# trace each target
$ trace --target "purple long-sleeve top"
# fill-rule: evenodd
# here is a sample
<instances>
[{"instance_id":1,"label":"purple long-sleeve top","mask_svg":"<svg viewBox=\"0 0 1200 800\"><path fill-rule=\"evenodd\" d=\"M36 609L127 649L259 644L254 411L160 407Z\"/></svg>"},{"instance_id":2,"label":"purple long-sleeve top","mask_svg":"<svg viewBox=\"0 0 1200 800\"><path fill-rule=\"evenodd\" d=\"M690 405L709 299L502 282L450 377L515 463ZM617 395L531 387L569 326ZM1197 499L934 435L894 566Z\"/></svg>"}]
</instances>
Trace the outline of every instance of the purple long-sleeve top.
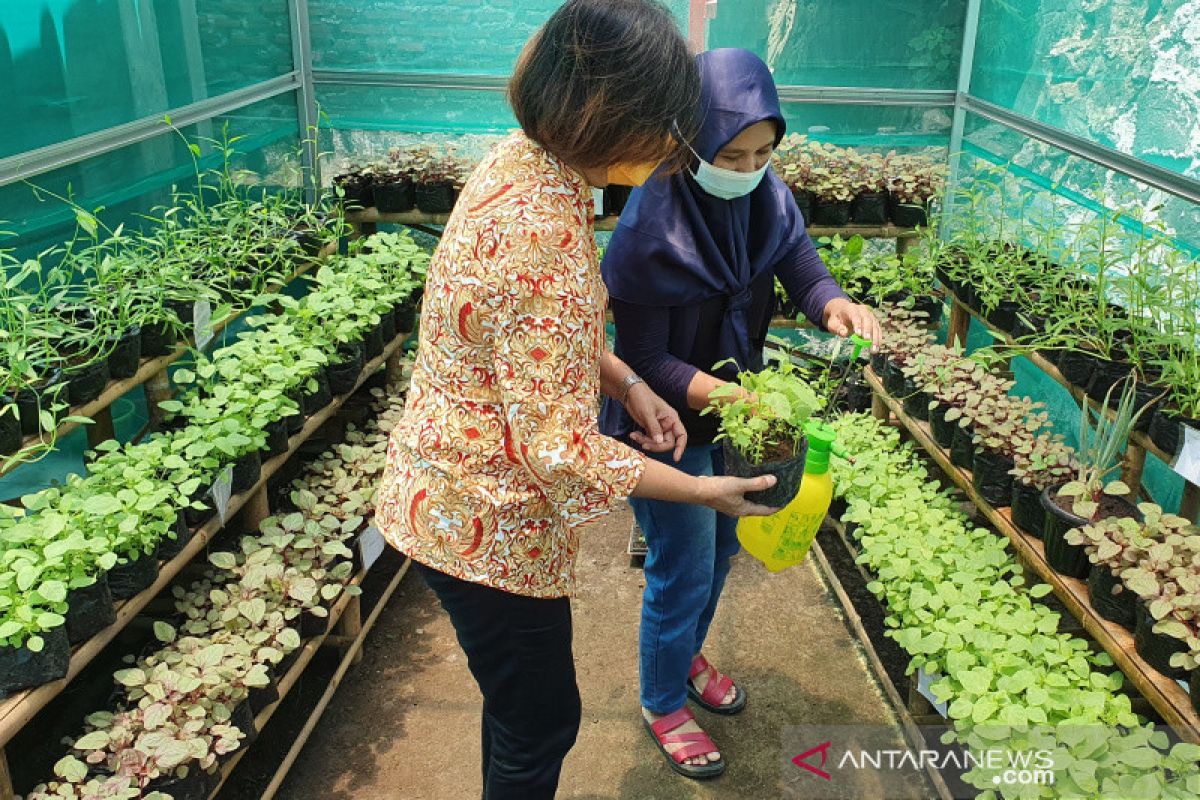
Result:
<instances>
[{"instance_id":1,"label":"purple long-sleeve top","mask_svg":"<svg viewBox=\"0 0 1200 800\"><path fill-rule=\"evenodd\" d=\"M610 301L616 330L615 352L656 392L679 412L692 445L710 443L717 433L717 419L713 416L702 416L688 407L688 387L698 371L709 372L727 381L736 378L736 371L731 365L715 371L713 365L737 354L721 351L718 333L730 297L716 296L698 305L682 307L646 306L614 299ZM830 300L846 296L826 268L807 233L773 269L758 276L751 285L747 319L753 342L753 351L760 361L750 367L761 368L761 354L775 308L774 277L778 277L789 297L813 324L823 326L822 312ZM619 404L607 400L601 415L601 429L609 435L624 438L638 427Z\"/></svg>"}]
</instances>

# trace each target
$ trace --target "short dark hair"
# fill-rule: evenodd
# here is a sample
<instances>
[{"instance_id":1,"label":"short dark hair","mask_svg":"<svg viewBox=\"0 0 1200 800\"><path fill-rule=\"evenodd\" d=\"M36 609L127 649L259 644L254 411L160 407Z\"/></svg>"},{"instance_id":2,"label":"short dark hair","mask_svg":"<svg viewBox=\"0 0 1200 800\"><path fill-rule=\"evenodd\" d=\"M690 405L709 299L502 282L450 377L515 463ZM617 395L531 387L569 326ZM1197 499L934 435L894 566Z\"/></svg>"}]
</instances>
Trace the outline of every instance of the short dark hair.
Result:
<instances>
[{"instance_id":1,"label":"short dark hair","mask_svg":"<svg viewBox=\"0 0 1200 800\"><path fill-rule=\"evenodd\" d=\"M643 162L665 157L677 166L686 162L685 151L671 139L673 133L688 140L695 133L700 82L697 66L671 12L654 0L567 0L525 45L508 86L508 99L526 135L569 164L578 168L601 168L620 161Z\"/></svg>"}]
</instances>

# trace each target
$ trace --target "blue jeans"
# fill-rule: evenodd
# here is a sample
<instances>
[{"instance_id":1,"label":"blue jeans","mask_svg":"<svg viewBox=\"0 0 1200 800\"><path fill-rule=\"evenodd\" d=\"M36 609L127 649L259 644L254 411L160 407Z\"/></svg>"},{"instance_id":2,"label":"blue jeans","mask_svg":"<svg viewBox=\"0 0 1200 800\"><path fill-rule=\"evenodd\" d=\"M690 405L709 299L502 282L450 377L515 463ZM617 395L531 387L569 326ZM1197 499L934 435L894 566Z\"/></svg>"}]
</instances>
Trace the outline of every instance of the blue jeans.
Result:
<instances>
[{"instance_id":1,"label":"blue jeans","mask_svg":"<svg viewBox=\"0 0 1200 800\"><path fill-rule=\"evenodd\" d=\"M737 520L703 506L634 498L630 501L649 548L644 564L645 582L640 633L640 669L641 705L653 713L666 714L677 710L686 704L688 674L694 654L700 653L731 566L730 560L739 550L736 529ZM667 455L658 459L692 475L724 475L724 462L720 444L688 447L680 463L674 464Z\"/></svg>"}]
</instances>

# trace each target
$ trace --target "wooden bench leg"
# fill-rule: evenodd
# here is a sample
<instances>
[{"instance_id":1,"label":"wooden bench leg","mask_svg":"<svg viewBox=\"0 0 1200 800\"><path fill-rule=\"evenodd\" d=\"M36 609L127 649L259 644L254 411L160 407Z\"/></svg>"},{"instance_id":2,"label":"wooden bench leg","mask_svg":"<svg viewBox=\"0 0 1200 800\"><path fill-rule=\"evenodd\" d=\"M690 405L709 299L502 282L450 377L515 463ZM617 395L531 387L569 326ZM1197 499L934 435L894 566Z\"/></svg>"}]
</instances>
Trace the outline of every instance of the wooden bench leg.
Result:
<instances>
[{"instance_id":1,"label":"wooden bench leg","mask_svg":"<svg viewBox=\"0 0 1200 800\"><path fill-rule=\"evenodd\" d=\"M351 643L355 641L362 630L361 597L357 596L350 599L339 620L336 627L336 632L344 641ZM351 659L351 664L358 664L362 659L362 651L360 647Z\"/></svg>"},{"instance_id":2,"label":"wooden bench leg","mask_svg":"<svg viewBox=\"0 0 1200 800\"><path fill-rule=\"evenodd\" d=\"M1200 487L1191 483L1185 483L1180 508L1180 515L1196 523L1200 514Z\"/></svg>"},{"instance_id":3,"label":"wooden bench leg","mask_svg":"<svg viewBox=\"0 0 1200 800\"><path fill-rule=\"evenodd\" d=\"M112 416L111 407L106 407L96 412L93 416L93 424L85 426L89 448L93 449L103 442L116 438Z\"/></svg>"},{"instance_id":4,"label":"wooden bench leg","mask_svg":"<svg viewBox=\"0 0 1200 800\"><path fill-rule=\"evenodd\" d=\"M0 749L0 800L15 800L15 793L13 788L5 750Z\"/></svg>"},{"instance_id":5,"label":"wooden bench leg","mask_svg":"<svg viewBox=\"0 0 1200 800\"><path fill-rule=\"evenodd\" d=\"M168 370L164 369L151 377L144 385L144 389L148 415L152 423L161 423L165 413L159 408L159 403L171 399L173 395L173 390L169 380Z\"/></svg>"},{"instance_id":6,"label":"wooden bench leg","mask_svg":"<svg viewBox=\"0 0 1200 800\"><path fill-rule=\"evenodd\" d=\"M970 320L969 311L955 298L951 299L951 312L948 324L947 347L953 347L957 344L965 349Z\"/></svg>"},{"instance_id":7,"label":"wooden bench leg","mask_svg":"<svg viewBox=\"0 0 1200 800\"><path fill-rule=\"evenodd\" d=\"M241 510L242 522L244 527L247 532L257 531L263 520L271 515L268 494L267 485L265 482L248 500Z\"/></svg>"},{"instance_id":8,"label":"wooden bench leg","mask_svg":"<svg viewBox=\"0 0 1200 800\"><path fill-rule=\"evenodd\" d=\"M871 412L874 417L881 420L886 421L890 419L890 413L886 404L883 400L877 393L872 393L872 401Z\"/></svg>"}]
</instances>

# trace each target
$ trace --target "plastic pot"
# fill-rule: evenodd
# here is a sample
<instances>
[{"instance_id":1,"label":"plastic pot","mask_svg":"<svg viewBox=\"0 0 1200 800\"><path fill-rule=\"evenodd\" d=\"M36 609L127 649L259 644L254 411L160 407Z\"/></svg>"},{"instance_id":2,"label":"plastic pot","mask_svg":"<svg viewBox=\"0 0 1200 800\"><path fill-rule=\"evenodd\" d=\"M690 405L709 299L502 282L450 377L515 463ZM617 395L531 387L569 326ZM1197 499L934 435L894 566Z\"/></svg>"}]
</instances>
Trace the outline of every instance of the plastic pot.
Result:
<instances>
[{"instance_id":1,"label":"plastic pot","mask_svg":"<svg viewBox=\"0 0 1200 800\"><path fill-rule=\"evenodd\" d=\"M1097 363L1096 356L1092 354L1073 350L1062 350L1059 355L1057 365L1064 378L1069 382L1080 387L1087 387Z\"/></svg>"},{"instance_id":2,"label":"plastic pot","mask_svg":"<svg viewBox=\"0 0 1200 800\"><path fill-rule=\"evenodd\" d=\"M1014 461L1006 455L979 448L974 451L972 466L972 484L984 500L994 507L1002 507L1011 503L1013 491L1013 477L1008 471L1014 468Z\"/></svg>"},{"instance_id":3,"label":"plastic pot","mask_svg":"<svg viewBox=\"0 0 1200 800\"><path fill-rule=\"evenodd\" d=\"M182 513L185 525L190 529L195 529L201 527L208 522L215 513L215 508L212 503L211 486L198 491L192 500L201 504L202 508L196 509L189 506L183 509Z\"/></svg>"},{"instance_id":4,"label":"plastic pot","mask_svg":"<svg viewBox=\"0 0 1200 800\"><path fill-rule=\"evenodd\" d=\"M941 298L930 295L922 295L914 298L913 311L926 315L926 325L935 326L939 324L943 316L944 308Z\"/></svg>"},{"instance_id":5,"label":"plastic pot","mask_svg":"<svg viewBox=\"0 0 1200 800\"><path fill-rule=\"evenodd\" d=\"M232 465L231 494L238 494L248 491L258 481L261 474L261 461L259 451L254 450L238 458Z\"/></svg>"},{"instance_id":6,"label":"plastic pot","mask_svg":"<svg viewBox=\"0 0 1200 800\"><path fill-rule=\"evenodd\" d=\"M802 438L797 444L796 455L786 460L755 465L746 460L738 450L730 445L727 439L722 442L726 473L738 477L749 478L764 475L775 475L778 482L772 487L764 491L747 493L745 497L750 502L777 508L785 507L797 495L804 472L804 467L808 444L806 438Z\"/></svg>"},{"instance_id":7,"label":"plastic pot","mask_svg":"<svg viewBox=\"0 0 1200 800\"><path fill-rule=\"evenodd\" d=\"M174 527L174 538L165 538L160 540L158 548L158 557L164 561L172 560L180 554L193 537L193 531L187 525L184 513L180 511L177 515Z\"/></svg>"},{"instance_id":8,"label":"plastic pot","mask_svg":"<svg viewBox=\"0 0 1200 800\"><path fill-rule=\"evenodd\" d=\"M848 501L844 498L834 498L831 502L828 514L831 517L835 519L840 519L848 509Z\"/></svg>"},{"instance_id":9,"label":"plastic pot","mask_svg":"<svg viewBox=\"0 0 1200 800\"><path fill-rule=\"evenodd\" d=\"M912 228L928 225L928 208L924 205L894 202L891 209L891 220L897 227L906 228Z\"/></svg>"},{"instance_id":10,"label":"plastic pot","mask_svg":"<svg viewBox=\"0 0 1200 800\"><path fill-rule=\"evenodd\" d=\"M175 327L165 322L155 322L146 324L141 327L141 356L152 358L170 355L174 350L178 339Z\"/></svg>"},{"instance_id":11,"label":"plastic pot","mask_svg":"<svg viewBox=\"0 0 1200 800\"><path fill-rule=\"evenodd\" d=\"M1044 317L1022 313L1018 313L1014 322L1013 327L1010 333L1013 339L1020 341L1036 337L1042 333L1046 321Z\"/></svg>"},{"instance_id":12,"label":"plastic pot","mask_svg":"<svg viewBox=\"0 0 1200 800\"><path fill-rule=\"evenodd\" d=\"M242 731L245 737L241 740L241 749L252 743L257 738L258 732L255 722L255 712L248 698L240 703L231 710L230 724Z\"/></svg>"},{"instance_id":13,"label":"plastic pot","mask_svg":"<svg viewBox=\"0 0 1200 800\"><path fill-rule=\"evenodd\" d=\"M411 181L406 179L392 181L385 183L377 183L373 188L373 202L379 213L403 213L411 211L415 204L415 196L414 187Z\"/></svg>"},{"instance_id":14,"label":"plastic pot","mask_svg":"<svg viewBox=\"0 0 1200 800\"><path fill-rule=\"evenodd\" d=\"M89 586L72 589L68 593L66 600L68 608L65 618L65 626L69 645L76 645L89 639L116 621L116 614L106 572L101 572L94 583Z\"/></svg>"},{"instance_id":15,"label":"plastic pot","mask_svg":"<svg viewBox=\"0 0 1200 800\"><path fill-rule=\"evenodd\" d=\"M1034 486L1030 486L1014 479L1011 501L1011 516L1013 523L1027 534L1037 539L1042 539L1046 521L1046 511L1041 502L1041 490Z\"/></svg>"},{"instance_id":16,"label":"plastic pot","mask_svg":"<svg viewBox=\"0 0 1200 800\"><path fill-rule=\"evenodd\" d=\"M1064 537L1069 530L1087 525L1089 521L1058 505L1052 498L1057 496L1058 486L1043 491L1041 501L1046 512L1046 519L1043 531L1046 558L1051 567L1061 574L1080 579L1086 578L1091 566L1084 546L1069 544ZM1104 497L1102 501L1101 513L1096 519L1116 516L1136 517L1137 510L1126 501L1112 497Z\"/></svg>"},{"instance_id":17,"label":"plastic pot","mask_svg":"<svg viewBox=\"0 0 1200 800\"><path fill-rule=\"evenodd\" d=\"M273 703L280 699L277 682L273 678L266 686L260 687L254 687L249 690L247 701L255 717Z\"/></svg>"},{"instance_id":18,"label":"plastic pot","mask_svg":"<svg viewBox=\"0 0 1200 800\"><path fill-rule=\"evenodd\" d=\"M1109 390L1132 373L1134 368L1130 362L1122 362L1105 359L1097 359L1085 390L1087 396L1099 403L1103 403ZM1113 393L1119 401L1120 390Z\"/></svg>"},{"instance_id":19,"label":"plastic pot","mask_svg":"<svg viewBox=\"0 0 1200 800\"><path fill-rule=\"evenodd\" d=\"M433 214L447 214L451 212L457 198L457 190L452 182L441 182L432 184L416 184L415 189L415 203L422 212Z\"/></svg>"},{"instance_id":20,"label":"plastic pot","mask_svg":"<svg viewBox=\"0 0 1200 800\"><path fill-rule=\"evenodd\" d=\"M1137 653L1149 665L1162 674L1176 680L1187 677L1186 670L1170 666L1170 659L1173 654L1187 652L1186 644L1182 641L1153 631L1155 621L1144 602L1137 602L1136 609L1134 640Z\"/></svg>"},{"instance_id":21,"label":"plastic pot","mask_svg":"<svg viewBox=\"0 0 1200 800\"><path fill-rule=\"evenodd\" d=\"M112 380L124 380L132 377L137 373L142 356L141 343L141 327L135 327L126 331L120 336L108 357L108 363L109 375Z\"/></svg>"},{"instance_id":22,"label":"plastic pot","mask_svg":"<svg viewBox=\"0 0 1200 800\"><path fill-rule=\"evenodd\" d=\"M889 360L887 352L880 350L872 350L870 357L870 365L874 373L882 380L885 371Z\"/></svg>"},{"instance_id":23,"label":"plastic pot","mask_svg":"<svg viewBox=\"0 0 1200 800\"><path fill-rule=\"evenodd\" d=\"M813 197L810 192L800 189L793 189L792 193L806 226L811 225L812 221Z\"/></svg>"},{"instance_id":24,"label":"plastic pot","mask_svg":"<svg viewBox=\"0 0 1200 800\"><path fill-rule=\"evenodd\" d=\"M381 327L377 324L363 335L364 360L369 361L381 355L384 348L384 342Z\"/></svg>"},{"instance_id":25,"label":"plastic pot","mask_svg":"<svg viewBox=\"0 0 1200 800\"><path fill-rule=\"evenodd\" d=\"M299 408L297 413L284 417L283 420L287 428L289 435L293 435L300 431L303 427L305 418L304 393L304 386L297 386L290 391L288 397L298 404Z\"/></svg>"},{"instance_id":26,"label":"plastic pot","mask_svg":"<svg viewBox=\"0 0 1200 800\"><path fill-rule=\"evenodd\" d=\"M962 469L969 470L973 467L974 451L973 432L968 428L956 425L950 450L950 459L952 464Z\"/></svg>"},{"instance_id":27,"label":"plastic pot","mask_svg":"<svg viewBox=\"0 0 1200 800\"><path fill-rule=\"evenodd\" d=\"M63 374L70 388L70 396L74 405L84 405L98 398L103 392L109 381L108 361L102 358L98 358L88 363L67 369Z\"/></svg>"},{"instance_id":28,"label":"plastic pot","mask_svg":"<svg viewBox=\"0 0 1200 800\"><path fill-rule=\"evenodd\" d=\"M109 589L115 599L126 599L134 596L152 585L158 577L159 565L157 551L147 554L139 551L137 556L113 567L108 574Z\"/></svg>"},{"instance_id":29,"label":"plastic pot","mask_svg":"<svg viewBox=\"0 0 1200 800\"><path fill-rule=\"evenodd\" d=\"M1155 412L1149 426L1149 435L1154 444L1169 456L1175 456L1181 451L1184 438L1184 426L1200 430L1200 420L1186 417L1174 411L1159 407Z\"/></svg>"},{"instance_id":30,"label":"plastic pot","mask_svg":"<svg viewBox=\"0 0 1200 800\"><path fill-rule=\"evenodd\" d=\"M1091 605L1105 619L1116 623L1129 630L1134 630L1136 625L1136 614L1139 603L1136 595L1123 587L1121 583L1106 566L1092 564L1087 580ZM1119 587L1121 592L1114 594L1114 589Z\"/></svg>"},{"instance_id":31,"label":"plastic pot","mask_svg":"<svg viewBox=\"0 0 1200 800\"><path fill-rule=\"evenodd\" d=\"M40 652L34 653L26 647L0 646L0 699L22 690L42 685L61 678L67 674L70 656L67 634L65 625L40 634L45 644Z\"/></svg>"},{"instance_id":32,"label":"plastic pot","mask_svg":"<svg viewBox=\"0 0 1200 800\"><path fill-rule=\"evenodd\" d=\"M1011 335L1015 326L1020 307L1017 302L1009 300L1002 300L993 310L987 313L986 318L989 324L995 328Z\"/></svg>"},{"instance_id":33,"label":"plastic pot","mask_svg":"<svg viewBox=\"0 0 1200 800\"><path fill-rule=\"evenodd\" d=\"M327 375L331 392L336 395L349 394L355 387L364 367L363 352L362 347L344 347L339 347L337 354L338 362L327 366L325 371Z\"/></svg>"},{"instance_id":34,"label":"plastic pot","mask_svg":"<svg viewBox=\"0 0 1200 800\"><path fill-rule=\"evenodd\" d=\"M15 398L19 413L22 436L32 436L41 432L40 414L42 410L50 411L55 404L62 404L63 408L56 412L51 412L56 423L69 413L70 397L69 385L63 377L61 370L54 369L47 374L39 387L22 389L16 393Z\"/></svg>"},{"instance_id":35,"label":"plastic pot","mask_svg":"<svg viewBox=\"0 0 1200 800\"><path fill-rule=\"evenodd\" d=\"M840 227L849 224L851 216L851 201L828 201L816 199L813 208L813 224L819 226L827 226Z\"/></svg>"},{"instance_id":36,"label":"plastic pot","mask_svg":"<svg viewBox=\"0 0 1200 800\"><path fill-rule=\"evenodd\" d=\"M206 800L214 787L216 775L211 776L202 770L194 762L188 765L187 774L181 778L172 774L161 776L148 782L145 788L145 793L160 792L168 795L175 800Z\"/></svg>"},{"instance_id":37,"label":"plastic pot","mask_svg":"<svg viewBox=\"0 0 1200 800\"><path fill-rule=\"evenodd\" d=\"M317 616L307 609L301 612L299 630L302 638L306 639L311 638L325 634L328 630L329 626L329 620L328 616Z\"/></svg>"},{"instance_id":38,"label":"plastic pot","mask_svg":"<svg viewBox=\"0 0 1200 800\"><path fill-rule=\"evenodd\" d=\"M411 333L415 328L416 324L417 302L414 300L408 300L396 306L393 313L394 322L397 333Z\"/></svg>"},{"instance_id":39,"label":"plastic pot","mask_svg":"<svg viewBox=\"0 0 1200 800\"><path fill-rule=\"evenodd\" d=\"M398 332L395 325L394 310L393 313L385 313L381 314L380 328L382 337L385 343L389 343L395 339Z\"/></svg>"},{"instance_id":40,"label":"plastic pot","mask_svg":"<svg viewBox=\"0 0 1200 800\"><path fill-rule=\"evenodd\" d=\"M317 387L314 391L308 392L304 395L303 404L306 417L314 414L322 410L332 402L333 398L328 377L324 368L317 371L311 378L316 381Z\"/></svg>"},{"instance_id":41,"label":"plastic pot","mask_svg":"<svg viewBox=\"0 0 1200 800\"><path fill-rule=\"evenodd\" d=\"M929 394L918 387L913 379L905 377L903 392L903 408L906 414L916 419L923 421L929 421L929 404L932 398Z\"/></svg>"},{"instance_id":42,"label":"plastic pot","mask_svg":"<svg viewBox=\"0 0 1200 800\"><path fill-rule=\"evenodd\" d=\"M10 455L20 450L23 443L23 438L19 406L16 403L15 399L5 395L0 395L0 456Z\"/></svg>"},{"instance_id":43,"label":"plastic pot","mask_svg":"<svg viewBox=\"0 0 1200 800\"><path fill-rule=\"evenodd\" d=\"M947 421L945 417L951 407L939 402L933 409L929 410L928 415L932 436L939 447L943 449L949 449L953 443L955 432L959 427L956 421Z\"/></svg>"},{"instance_id":44,"label":"plastic pot","mask_svg":"<svg viewBox=\"0 0 1200 800\"><path fill-rule=\"evenodd\" d=\"M901 367L894 361L889 359L882 377L885 390L891 395L895 397L903 397L905 389L905 377Z\"/></svg>"},{"instance_id":45,"label":"plastic pot","mask_svg":"<svg viewBox=\"0 0 1200 800\"><path fill-rule=\"evenodd\" d=\"M865 381L852 377L847 381L845 402L848 412L857 412L870 410L872 403L872 392L870 387Z\"/></svg>"},{"instance_id":46,"label":"plastic pot","mask_svg":"<svg viewBox=\"0 0 1200 800\"><path fill-rule=\"evenodd\" d=\"M855 224L870 225L884 225L888 219L888 210L887 195L882 192L862 192L855 197L851 205L851 218Z\"/></svg>"},{"instance_id":47,"label":"plastic pot","mask_svg":"<svg viewBox=\"0 0 1200 800\"><path fill-rule=\"evenodd\" d=\"M167 299L164 304L167 308L173 312L185 329L191 329L194 324L194 312L195 300L171 299Z\"/></svg>"},{"instance_id":48,"label":"plastic pot","mask_svg":"<svg viewBox=\"0 0 1200 800\"><path fill-rule=\"evenodd\" d=\"M285 420L281 419L267 424L264 428L267 435L267 440L264 451L267 458L277 456L287 451L290 443L289 431Z\"/></svg>"}]
</instances>

